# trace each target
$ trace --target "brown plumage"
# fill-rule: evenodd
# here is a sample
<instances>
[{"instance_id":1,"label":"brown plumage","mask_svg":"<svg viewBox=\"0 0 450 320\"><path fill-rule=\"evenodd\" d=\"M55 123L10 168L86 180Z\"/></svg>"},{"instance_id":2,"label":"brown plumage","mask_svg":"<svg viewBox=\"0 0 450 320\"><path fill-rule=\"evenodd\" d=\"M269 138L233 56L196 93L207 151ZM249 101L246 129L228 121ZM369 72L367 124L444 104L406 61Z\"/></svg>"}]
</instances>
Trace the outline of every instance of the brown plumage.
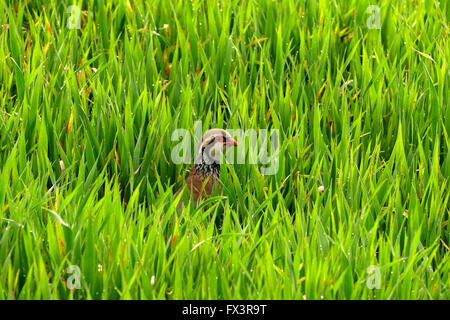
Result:
<instances>
[{"instance_id":1,"label":"brown plumage","mask_svg":"<svg viewBox=\"0 0 450 320\"><path fill-rule=\"evenodd\" d=\"M192 196L195 207L199 204L200 200L210 195L217 185L219 194L221 192L220 185L217 180L220 178L220 161L222 153L230 146L237 146L237 143L228 132L222 129L211 129L204 134L198 148L195 156L194 165L191 169L188 177L186 180L186 189ZM181 198L177 206L178 212L181 211L183 204L183 198ZM174 196L177 197L184 187L183 185Z\"/></svg>"}]
</instances>

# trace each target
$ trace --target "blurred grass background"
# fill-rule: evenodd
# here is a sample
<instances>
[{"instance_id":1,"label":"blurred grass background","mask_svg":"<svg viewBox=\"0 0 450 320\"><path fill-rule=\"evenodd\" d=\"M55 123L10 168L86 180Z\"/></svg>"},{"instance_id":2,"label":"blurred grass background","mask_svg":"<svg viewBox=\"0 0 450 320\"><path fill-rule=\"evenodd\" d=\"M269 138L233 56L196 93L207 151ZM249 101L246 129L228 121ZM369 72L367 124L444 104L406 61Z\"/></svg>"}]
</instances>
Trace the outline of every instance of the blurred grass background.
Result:
<instances>
[{"instance_id":1,"label":"blurred grass background","mask_svg":"<svg viewBox=\"0 0 450 320\"><path fill-rule=\"evenodd\" d=\"M268 1L124 1L0 1L0 299L449 299L449 190L450 159L449 56L449 2L429 0L392 1ZM185 128L193 134L195 121L202 120L204 130L215 127L234 129L278 129L280 133L279 171L275 175L261 176L260 165L242 164L222 166L223 197L212 197L207 211L186 207L178 216L174 196L190 166L174 164L169 157L176 142L170 139L174 129ZM81 289L70 289L71 265L79 266ZM380 28L369 28L374 12L366 11L371 4L380 8ZM71 4L80 8L80 29L71 29L77 12ZM379 276L379 288L369 289L374 276Z\"/></svg>"}]
</instances>

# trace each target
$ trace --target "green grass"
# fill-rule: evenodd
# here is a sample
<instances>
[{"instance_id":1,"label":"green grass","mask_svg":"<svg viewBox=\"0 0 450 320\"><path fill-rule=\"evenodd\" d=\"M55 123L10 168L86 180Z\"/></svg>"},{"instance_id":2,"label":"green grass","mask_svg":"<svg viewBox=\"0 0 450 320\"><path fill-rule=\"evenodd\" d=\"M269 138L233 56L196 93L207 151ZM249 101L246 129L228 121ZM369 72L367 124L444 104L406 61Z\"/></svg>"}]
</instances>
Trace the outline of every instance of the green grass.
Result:
<instances>
[{"instance_id":1,"label":"green grass","mask_svg":"<svg viewBox=\"0 0 450 320\"><path fill-rule=\"evenodd\" d=\"M338 1L192 1L17 1L0 1L0 299L450 299L449 223L450 130L449 81L450 42L448 20L450 8L449 1L376 1L360 0ZM197 120L203 121L203 128L280 129L280 153L278 174L261 177L258 164L222 165L223 195L209 201L207 211L188 206L178 215L174 196L190 166L174 164L169 157L176 141L171 141L172 132L179 127L193 132ZM83 10L80 30L67 28L67 6L76 4ZM374 3L381 7L380 29L369 29L367 8ZM70 265L79 266L81 289L68 289ZM366 282L378 274L367 271L378 266L379 288L370 289Z\"/></svg>"}]
</instances>

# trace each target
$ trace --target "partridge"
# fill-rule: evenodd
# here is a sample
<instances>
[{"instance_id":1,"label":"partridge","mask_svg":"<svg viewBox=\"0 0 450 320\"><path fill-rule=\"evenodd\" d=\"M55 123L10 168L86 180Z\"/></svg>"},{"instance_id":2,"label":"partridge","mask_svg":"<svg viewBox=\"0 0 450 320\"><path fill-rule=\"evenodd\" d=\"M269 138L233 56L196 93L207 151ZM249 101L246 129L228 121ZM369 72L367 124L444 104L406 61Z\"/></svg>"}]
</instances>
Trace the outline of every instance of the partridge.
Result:
<instances>
[{"instance_id":1,"label":"partridge","mask_svg":"<svg viewBox=\"0 0 450 320\"><path fill-rule=\"evenodd\" d=\"M189 175L185 182L187 191L192 195L195 207L197 206L202 198L209 196L217 185L219 194L221 192L219 183L215 184L220 177L220 162L223 152L229 147L236 147L237 143L226 130L216 128L208 130L203 136L198 147L194 160L194 164L190 171ZM183 204L183 198L181 198L177 206L178 213L181 211ZM183 185L174 196L177 197L184 187Z\"/></svg>"}]
</instances>

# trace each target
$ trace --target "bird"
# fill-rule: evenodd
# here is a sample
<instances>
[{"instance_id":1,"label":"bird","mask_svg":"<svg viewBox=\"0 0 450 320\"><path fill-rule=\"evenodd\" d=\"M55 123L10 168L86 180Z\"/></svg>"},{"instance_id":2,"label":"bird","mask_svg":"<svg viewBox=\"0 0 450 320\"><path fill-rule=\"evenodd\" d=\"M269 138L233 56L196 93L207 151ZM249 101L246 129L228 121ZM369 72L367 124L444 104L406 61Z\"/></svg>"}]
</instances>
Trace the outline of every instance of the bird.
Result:
<instances>
[{"instance_id":1,"label":"bird","mask_svg":"<svg viewBox=\"0 0 450 320\"><path fill-rule=\"evenodd\" d=\"M194 202L194 206L198 206L200 200L209 196L217 185L219 194L221 193L220 184L217 183L220 178L220 162L223 152L229 147L237 147L237 143L227 131L219 128L209 129L203 136L196 151L194 159L194 164L190 170L184 185L179 189L175 195L175 199L185 187L192 196ZM178 212L181 212L183 205L183 198L180 198L177 208Z\"/></svg>"}]
</instances>

